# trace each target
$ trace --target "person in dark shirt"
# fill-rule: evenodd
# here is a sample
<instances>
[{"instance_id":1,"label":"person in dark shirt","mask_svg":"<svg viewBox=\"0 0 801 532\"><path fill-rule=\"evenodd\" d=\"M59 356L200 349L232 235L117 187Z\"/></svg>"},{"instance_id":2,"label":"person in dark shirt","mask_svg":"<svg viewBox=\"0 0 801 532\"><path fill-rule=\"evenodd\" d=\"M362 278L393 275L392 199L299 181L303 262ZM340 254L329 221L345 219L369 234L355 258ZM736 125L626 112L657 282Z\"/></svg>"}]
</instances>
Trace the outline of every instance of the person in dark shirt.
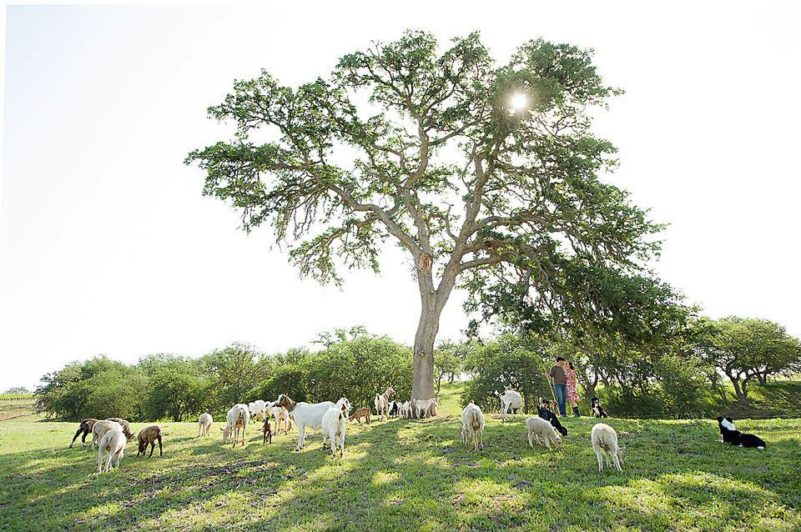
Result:
<instances>
[{"instance_id":1,"label":"person in dark shirt","mask_svg":"<svg viewBox=\"0 0 801 532\"><path fill-rule=\"evenodd\" d=\"M553 384L558 406L560 416L566 416L567 376L564 367L566 363L563 357L556 357L556 363L547 375L546 375Z\"/></svg>"}]
</instances>

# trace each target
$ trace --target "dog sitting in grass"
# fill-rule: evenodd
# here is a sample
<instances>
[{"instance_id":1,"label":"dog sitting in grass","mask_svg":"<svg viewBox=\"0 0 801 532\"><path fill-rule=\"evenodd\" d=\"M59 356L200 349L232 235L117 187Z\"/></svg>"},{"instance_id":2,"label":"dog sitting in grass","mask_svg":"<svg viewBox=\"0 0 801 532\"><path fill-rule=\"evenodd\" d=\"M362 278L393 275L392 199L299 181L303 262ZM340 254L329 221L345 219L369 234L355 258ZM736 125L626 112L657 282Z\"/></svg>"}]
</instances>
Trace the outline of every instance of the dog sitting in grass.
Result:
<instances>
[{"instance_id":1,"label":"dog sitting in grass","mask_svg":"<svg viewBox=\"0 0 801 532\"><path fill-rule=\"evenodd\" d=\"M601 405L598 397L592 397L591 402L591 409L593 417L603 418L607 418L608 416L606 412Z\"/></svg>"},{"instance_id":2,"label":"dog sitting in grass","mask_svg":"<svg viewBox=\"0 0 801 532\"><path fill-rule=\"evenodd\" d=\"M734 420L730 417L723 417L719 416L717 419L723 443L728 443L732 445L748 448L755 448L759 450L765 450L765 443L762 439L755 435L742 433L735 427Z\"/></svg>"},{"instance_id":3,"label":"dog sitting in grass","mask_svg":"<svg viewBox=\"0 0 801 532\"><path fill-rule=\"evenodd\" d=\"M559 432L564 436L567 436L568 432L566 428L561 423L556 415L549 407L549 401L540 398L538 409L538 413L539 417L547 421Z\"/></svg>"}]
</instances>

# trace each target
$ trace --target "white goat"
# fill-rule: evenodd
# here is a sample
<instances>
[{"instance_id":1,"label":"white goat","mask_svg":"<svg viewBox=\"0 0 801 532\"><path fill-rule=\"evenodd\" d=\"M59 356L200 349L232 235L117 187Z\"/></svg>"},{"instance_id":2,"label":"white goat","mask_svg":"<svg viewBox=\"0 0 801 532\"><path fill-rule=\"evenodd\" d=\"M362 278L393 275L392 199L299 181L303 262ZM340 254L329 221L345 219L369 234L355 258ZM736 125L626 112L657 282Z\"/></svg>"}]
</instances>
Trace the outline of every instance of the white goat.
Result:
<instances>
[{"instance_id":1,"label":"white goat","mask_svg":"<svg viewBox=\"0 0 801 532\"><path fill-rule=\"evenodd\" d=\"M252 418L259 419L263 419L267 414L267 402L262 400L258 400L248 404L248 409Z\"/></svg>"},{"instance_id":2,"label":"white goat","mask_svg":"<svg viewBox=\"0 0 801 532\"><path fill-rule=\"evenodd\" d=\"M296 447L296 451L302 450L305 446L305 431L307 427L310 428L319 429L322 425L322 419L325 413L336 404L329 401L318 403L295 402L283 393L277 399L276 404L286 409L291 417L295 420L298 431L298 443ZM350 413L350 402L345 398L341 398L336 405L346 405L346 414Z\"/></svg>"},{"instance_id":3,"label":"white goat","mask_svg":"<svg viewBox=\"0 0 801 532\"><path fill-rule=\"evenodd\" d=\"M603 462L605 461L607 467L614 466L616 470L622 472L623 453L624 448L618 445L618 436L614 429L609 425L602 423L597 423L591 430L591 442L598 462L599 472L603 470Z\"/></svg>"},{"instance_id":4,"label":"white goat","mask_svg":"<svg viewBox=\"0 0 801 532\"><path fill-rule=\"evenodd\" d=\"M323 450L326 446L326 440L329 440L332 456L336 455L338 449L340 452L340 456L344 456L344 449L346 426L346 422L348 418L348 414L349 406L341 402L335 406L326 411L322 419L323 443Z\"/></svg>"},{"instance_id":5,"label":"white goat","mask_svg":"<svg viewBox=\"0 0 801 532\"><path fill-rule=\"evenodd\" d=\"M285 408L278 406L276 402L272 402L267 405L267 415L273 417L275 421L275 430L276 434L279 430L283 429L286 435L292 427L291 419L288 412Z\"/></svg>"},{"instance_id":6,"label":"white goat","mask_svg":"<svg viewBox=\"0 0 801 532\"><path fill-rule=\"evenodd\" d=\"M198 424L198 436L208 436L211 427L213 422L212 416L208 413L204 413L199 417Z\"/></svg>"},{"instance_id":7,"label":"white goat","mask_svg":"<svg viewBox=\"0 0 801 532\"><path fill-rule=\"evenodd\" d=\"M99 441L97 472L109 472L113 463L114 467L119 467L120 461L124 454L125 447L128 440L121 428L111 428L103 434Z\"/></svg>"},{"instance_id":8,"label":"white goat","mask_svg":"<svg viewBox=\"0 0 801 532\"><path fill-rule=\"evenodd\" d=\"M438 405L437 400L433 398L428 400L412 399L412 417L424 418L438 415L436 409Z\"/></svg>"},{"instance_id":9,"label":"white goat","mask_svg":"<svg viewBox=\"0 0 801 532\"><path fill-rule=\"evenodd\" d=\"M94 425L92 431L93 438L92 436L91 448L93 448L97 445L104 434L110 430L117 429L123 431L123 426L115 421L105 420L98 420Z\"/></svg>"},{"instance_id":10,"label":"white goat","mask_svg":"<svg viewBox=\"0 0 801 532\"><path fill-rule=\"evenodd\" d=\"M472 442L475 452L483 448L483 432L485 425L485 420L480 408L472 400L463 410L462 415L462 427L461 432L463 441L466 445Z\"/></svg>"},{"instance_id":11,"label":"white goat","mask_svg":"<svg viewBox=\"0 0 801 532\"><path fill-rule=\"evenodd\" d=\"M561 437L554 427L552 426L550 422L537 416L529 417L526 421L528 441L532 449L535 441L551 450L551 443L558 447L561 443Z\"/></svg>"},{"instance_id":12,"label":"white goat","mask_svg":"<svg viewBox=\"0 0 801 532\"><path fill-rule=\"evenodd\" d=\"M507 415L510 411L513 415L523 407L523 399L520 393L510 388L507 388L502 395L500 392L495 391L494 395L500 399L501 405L501 411L502 417L505 421L507 419Z\"/></svg>"},{"instance_id":13,"label":"white goat","mask_svg":"<svg viewBox=\"0 0 801 532\"><path fill-rule=\"evenodd\" d=\"M406 401L399 406L399 415L402 417L406 418L410 417L411 406L409 401Z\"/></svg>"},{"instance_id":14,"label":"white goat","mask_svg":"<svg viewBox=\"0 0 801 532\"><path fill-rule=\"evenodd\" d=\"M388 417L389 411L389 405L390 401L395 394L395 390L390 386L385 391L383 394L378 394L375 396L374 403L376 414L382 420Z\"/></svg>"},{"instance_id":15,"label":"white goat","mask_svg":"<svg viewBox=\"0 0 801 532\"><path fill-rule=\"evenodd\" d=\"M223 431L222 439L225 443L233 435L233 446L235 446L241 434L241 441L243 446L245 445L246 431L247 426L250 420L250 413L246 404L236 404L227 412L227 421L225 427L220 429Z\"/></svg>"}]
</instances>

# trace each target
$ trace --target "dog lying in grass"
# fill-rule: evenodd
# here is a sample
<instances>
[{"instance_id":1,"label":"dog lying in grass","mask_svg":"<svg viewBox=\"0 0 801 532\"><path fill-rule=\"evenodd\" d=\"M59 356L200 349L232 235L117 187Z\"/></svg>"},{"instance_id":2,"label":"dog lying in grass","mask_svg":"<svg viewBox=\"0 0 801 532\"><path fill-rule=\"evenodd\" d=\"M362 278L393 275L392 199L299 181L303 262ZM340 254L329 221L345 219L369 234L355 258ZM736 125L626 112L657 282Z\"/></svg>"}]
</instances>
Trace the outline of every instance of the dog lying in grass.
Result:
<instances>
[{"instance_id":1,"label":"dog lying in grass","mask_svg":"<svg viewBox=\"0 0 801 532\"><path fill-rule=\"evenodd\" d=\"M538 413L539 417L547 421L563 436L567 436L568 432L566 428L561 423L556 415L549 407L549 402L540 398L540 403L538 406Z\"/></svg>"},{"instance_id":2,"label":"dog lying in grass","mask_svg":"<svg viewBox=\"0 0 801 532\"><path fill-rule=\"evenodd\" d=\"M735 427L734 420L730 417L723 417L719 416L717 419L723 443L728 443L732 445L748 448L755 448L759 450L765 450L766 444L762 439L755 435L742 433Z\"/></svg>"}]
</instances>

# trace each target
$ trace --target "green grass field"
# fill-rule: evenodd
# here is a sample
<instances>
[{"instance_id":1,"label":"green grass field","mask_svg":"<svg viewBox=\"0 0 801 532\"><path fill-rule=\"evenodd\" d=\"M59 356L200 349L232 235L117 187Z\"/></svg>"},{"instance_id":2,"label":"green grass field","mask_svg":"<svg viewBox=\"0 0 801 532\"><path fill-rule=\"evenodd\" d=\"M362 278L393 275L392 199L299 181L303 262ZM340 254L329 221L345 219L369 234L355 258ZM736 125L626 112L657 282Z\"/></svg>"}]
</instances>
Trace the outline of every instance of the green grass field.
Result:
<instances>
[{"instance_id":1,"label":"green grass field","mask_svg":"<svg viewBox=\"0 0 801 532\"><path fill-rule=\"evenodd\" d=\"M764 452L721 445L715 420L689 421L609 420L627 449L623 473L598 472L589 440L591 418L564 420L570 432L559 452L527 447L523 415L507 423L490 414L482 453L467 450L459 438L458 385L445 389L440 417L429 420L394 420L363 426L349 423L344 460L321 453L319 432L313 432L303 453L292 453L297 433L274 438L272 445L263 445L253 423L245 449L220 444L219 422L213 428L213 437L198 439L192 423L164 423L165 456L137 459L135 443L130 443L119 470L96 476L96 454L83 447L67 448L78 424L39 422L35 414L0 422L0 530L32 530L72 528L213 529L230 526L248 529L374 530L379 529L609 529L613 528L770 530L801 529L801 419L738 420L738 428L760 434L769 446Z\"/></svg>"}]
</instances>

